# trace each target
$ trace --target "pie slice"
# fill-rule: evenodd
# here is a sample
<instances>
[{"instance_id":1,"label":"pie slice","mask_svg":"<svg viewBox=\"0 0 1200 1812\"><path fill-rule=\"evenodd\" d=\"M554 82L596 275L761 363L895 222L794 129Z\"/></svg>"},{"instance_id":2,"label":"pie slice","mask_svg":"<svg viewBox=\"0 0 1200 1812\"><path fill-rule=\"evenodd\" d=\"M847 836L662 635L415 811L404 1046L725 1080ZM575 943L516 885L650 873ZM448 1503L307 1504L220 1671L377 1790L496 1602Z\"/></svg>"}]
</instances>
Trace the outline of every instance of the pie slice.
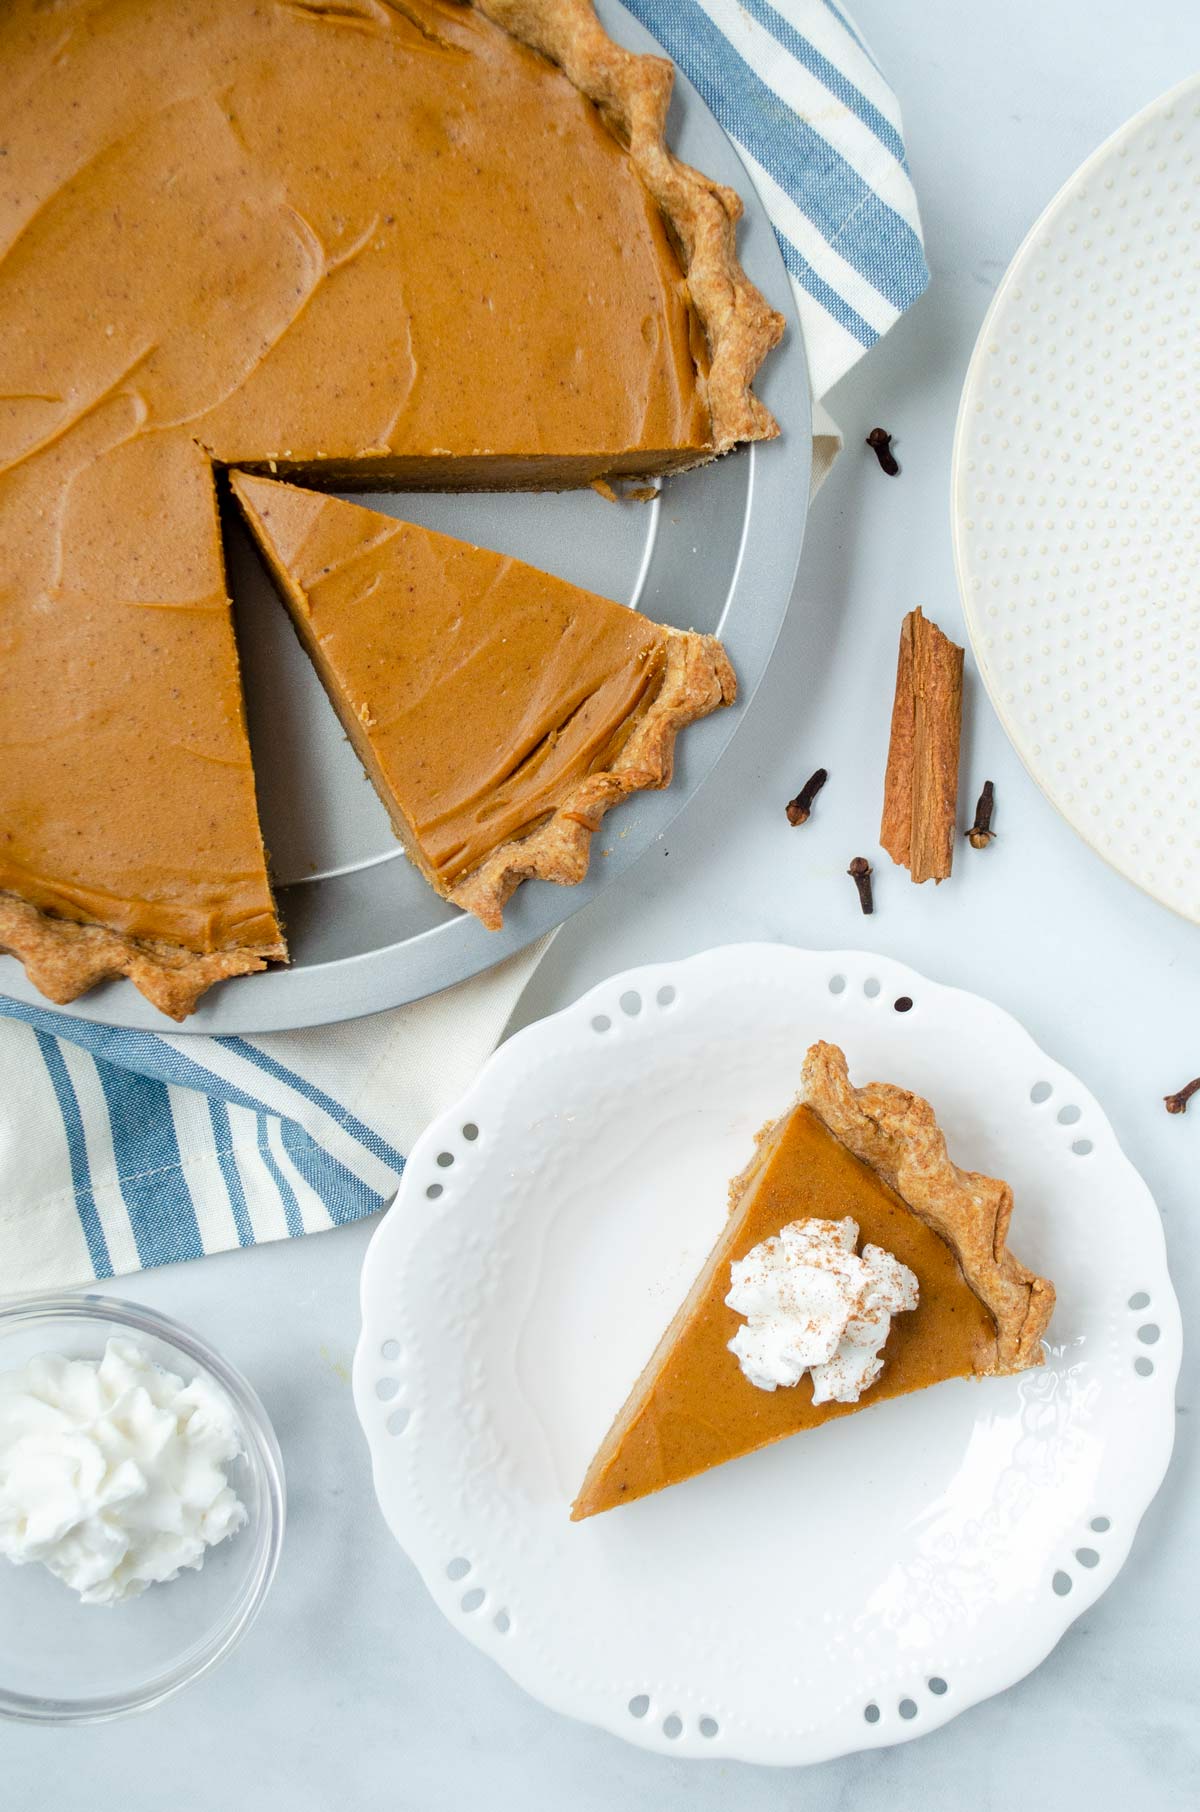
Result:
<instances>
[{"instance_id":1,"label":"pie slice","mask_svg":"<svg viewBox=\"0 0 1200 1812\"><path fill-rule=\"evenodd\" d=\"M534 877L572 885L587 873L590 839L608 810L634 791L669 785L678 730L734 699L737 682L716 639L658 625L626 607L504 556L348 502L279 482L234 472L231 486L320 678L409 855L438 893L494 929L501 925L504 905L521 881Z\"/></svg>"},{"instance_id":2,"label":"pie slice","mask_svg":"<svg viewBox=\"0 0 1200 1812\"><path fill-rule=\"evenodd\" d=\"M779 431L751 383L784 324L742 273L735 244L738 196L676 160L665 142L672 65L620 49L581 0L4 0L0 15L0 723L0 940L51 998L65 1002L106 975L127 975L165 1011L181 1017L211 981L285 955L267 881L214 508L214 468L250 466L333 488L561 488L683 469Z\"/></svg>"},{"instance_id":3,"label":"pie slice","mask_svg":"<svg viewBox=\"0 0 1200 1812\"><path fill-rule=\"evenodd\" d=\"M1041 1341L1054 1307L1054 1286L1022 1265L1005 1247L1013 1199L1007 1183L955 1167L928 1102L890 1084L850 1085L845 1056L836 1046L818 1042L806 1055L800 1099L782 1118L759 1134L754 1159L730 1187L730 1217L693 1286L594 1457L571 1512L575 1521L635 1500L782 1438L948 1379L1014 1373L1042 1363ZM725 1302L731 1288L731 1266L795 1223L838 1223L848 1216L857 1226L863 1249L879 1247L915 1275L917 1306L895 1315L881 1352L882 1370L855 1401L818 1400L811 1373L773 1390L751 1382L729 1345L748 1324Z\"/></svg>"}]
</instances>

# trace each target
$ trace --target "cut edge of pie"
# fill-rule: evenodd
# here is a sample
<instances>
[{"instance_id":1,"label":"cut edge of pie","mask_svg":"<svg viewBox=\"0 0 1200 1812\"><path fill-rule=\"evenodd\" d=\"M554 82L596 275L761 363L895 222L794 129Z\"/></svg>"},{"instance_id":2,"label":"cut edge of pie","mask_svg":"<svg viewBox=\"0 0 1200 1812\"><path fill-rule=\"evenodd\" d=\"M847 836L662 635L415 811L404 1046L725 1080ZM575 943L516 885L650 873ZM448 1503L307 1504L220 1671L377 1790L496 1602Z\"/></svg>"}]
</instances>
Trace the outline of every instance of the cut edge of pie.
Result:
<instances>
[{"instance_id":1,"label":"cut edge of pie","mask_svg":"<svg viewBox=\"0 0 1200 1812\"><path fill-rule=\"evenodd\" d=\"M667 1486L674 1480L660 1480L641 1492L614 1491L611 1476L626 1437L642 1413L671 1352L711 1290L718 1271L729 1259L739 1213L798 1107L808 1106L833 1138L878 1177L914 1215L942 1240L957 1260L965 1284L990 1313L995 1326L995 1352L990 1364L975 1366L974 1376L1010 1375L1043 1364L1041 1344L1056 1303L1054 1285L1022 1265L1005 1245L1014 1198L1007 1182L958 1168L952 1161L931 1105L923 1098L889 1083L870 1083L858 1089L850 1082L846 1057L839 1047L819 1041L805 1055L800 1093L780 1117L759 1130L754 1157L729 1186L729 1217L688 1293L632 1387L590 1463L570 1511L576 1522ZM834 1406L840 1415L871 1406L870 1389L855 1404ZM762 1444L761 1440L722 1457L734 1459ZM762 1437L767 1442L788 1437L789 1432ZM711 1469L711 1462L684 1476Z\"/></svg>"},{"instance_id":2,"label":"cut edge of pie","mask_svg":"<svg viewBox=\"0 0 1200 1812\"><path fill-rule=\"evenodd\" d=\"M551 810L533 829L503 840L458 880L448 886L427 861L418 838L376 755L365 719L328 659L314 627L306 587L283 556L268 519L272 495L304 499L304 489L236 471L230 474L230 487L261 556L342 726L373 784L410 859L440 896L479 919L490 931L502 928L504 906L524 880L539 879L566 886L580 883L588 872L591 840L608 811L636 791L665 789L672 781L675 740L682 729L736 699L737 680L723 645L713 636L653 624L663 637L662 668L656 691L614 756L604 765L571 782ZM475 553L488 551L386 516L391 528ZM307 493L310 499L363 515L367 525L381 519L379 513ZM615 609L610 603L570 586L580 599ZM495 554L497 565L521 568L526 565ZM538 569L524 568L536 579L546 578Z\"/></svg>"},{"instance_id":3,"label":"cut edge of pie","mask_svg":"<svg viewBox=\"0 0 1200 1812\"><path fill-rule=\"evenodd\" d=\"M697 464L743 443L777 437L778 422L752 390L753 379L767 354L780 341L786 323L745 274L737 254L736 229L744 207L737 193L677 159L667 144L667 118L676 70L669 59L627 51L607 35L589 0L473 0L480 10L512 35L555 62L579 91L594 103L627 151L634 168L667 222L679 249L690 299L708 342L710 364L704 383L713 441Z\"/></svg>"}]
</instances>

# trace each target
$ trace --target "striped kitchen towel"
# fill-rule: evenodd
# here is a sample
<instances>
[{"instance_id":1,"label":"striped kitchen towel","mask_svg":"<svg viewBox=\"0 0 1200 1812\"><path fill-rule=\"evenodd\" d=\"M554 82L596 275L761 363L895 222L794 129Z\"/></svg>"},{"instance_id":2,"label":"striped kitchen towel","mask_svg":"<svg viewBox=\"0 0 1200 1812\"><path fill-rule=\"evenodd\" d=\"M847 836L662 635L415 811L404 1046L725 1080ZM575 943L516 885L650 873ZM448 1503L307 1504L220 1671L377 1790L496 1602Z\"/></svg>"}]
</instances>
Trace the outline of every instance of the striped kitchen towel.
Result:
<instances>
[{"instance_id":1,"label":"striped kitchen towel","mask_svg":"<svg viewBox=\"0 0 1200 1812\"><path fill-rule=\"evenodd\" d=\"M463 1093L496 1043L546 940L484 975L422 1002L341 1025L253 1038L165 1035L95 1025L54 1010L0 998L0 1002L0 1296L102 1278L221 1250L327 1229L379 1209L394 1195L409 1146L431 1117Z\"/></svg>"},{"instance_id":2,"label":"striped kitchen towel","mask_svg":"<svg viewBox=\"0 0 1200 1812\"><path fill-rule=\"evenodd\" d=\"M792 283L803 329L814 398L820 399L922 293L928 282L917 204L909 173L897 100L844 8L828 0L624 0L697 90L738 148L772 224Z\"/></svg>"},{"instance_id":3,"label":"striped kitchen towel","mask_svg":"<svg viewBox=\"0 0 1200 1812\"><path fill-rule=\"evenodd\" d=\"M0 997L0 1296L103 1278L208 1252L316 1231L369 1214L394 1193L411 1142L431 1117L460 1094L498 1038L540 954L540 946L433 999L350 1024L254 1038L179 1036L99 1027L60 1011ZM845 8L827 0L626 0L736 141L776 231L802 321L814 397L819 399L922 292L928 276L896 100ZM815 414L814 483L819 483L840 443L834 425L819 407Z\"/></svg>"}]
</instances>

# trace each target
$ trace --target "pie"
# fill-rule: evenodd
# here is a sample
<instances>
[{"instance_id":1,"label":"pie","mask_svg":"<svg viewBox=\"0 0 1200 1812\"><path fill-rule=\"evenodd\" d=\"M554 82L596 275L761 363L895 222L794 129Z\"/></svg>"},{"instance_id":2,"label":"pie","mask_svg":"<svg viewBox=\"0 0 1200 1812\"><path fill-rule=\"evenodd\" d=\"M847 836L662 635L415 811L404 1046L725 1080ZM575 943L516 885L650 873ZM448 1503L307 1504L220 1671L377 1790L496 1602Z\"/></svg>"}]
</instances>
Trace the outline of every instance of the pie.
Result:
<instances>
[{"instance_id":1,"label":"pie","mask_svg":"<svg viewBox=\"0 0 1200 1812\"><path fill-rule=\"evenodd\" d=\"M520 562L372 510L289 484L234 472L231 486L321 680L409 855L439 894L498 929L506 901L521 881L534 876L569 885L587 872L590 840L606 811L633 791L669 785L677 732L735 697L736 683L723 649L714 638L659 626L634 611Z\"/></svg>"},{"instance_id":2,"label":"pie","mask_svg":"<svg viewBox=\"0 0 1200 1812\"><path fill-rule=\"evenodd\" d=\"M852 1087L844 1054L834 1045L817 1043L805 1057L799 1101L758 1136L754 1158L731 1185L729 1219L694 1284L594 1457L571 1512L575 1521L635 1500L788 1436L949 1379L1015 1373L1042 1363L1041 1342L1054 1307L1054 1286L1025 1268L1006 1247L1013 1196L1007 1183L955 1167L928 1102L889 1083ZM816 1401L811 1375L788 1388L764 1389L749 1380L728 1345L745 1325L726 1301L733 1264L793 1223L850 1216L865 1247L875 1245L916 1275L917 1307L892 1319L878 1377L856 1401Z\"/></svg>"},{"instance_id":3,"label":"pie","mask_svg":"<svg viewBox=\"0 0 1200 1812\"><path fill-rule=\"evenodd\" d=\"M211 982L285 956L260 833L219 531L216 478L224 467L278 474L328 488L560 488L678 470L778 431L750 384L783 324L742 274L735 249L738 197L674 160L663 138L672 66L613 45L580 0L8 0L0 14L0 936L45 994L64 1002L106 975L126 974L164 1011L181 1018Z\"/></svg>"}]
</instances>

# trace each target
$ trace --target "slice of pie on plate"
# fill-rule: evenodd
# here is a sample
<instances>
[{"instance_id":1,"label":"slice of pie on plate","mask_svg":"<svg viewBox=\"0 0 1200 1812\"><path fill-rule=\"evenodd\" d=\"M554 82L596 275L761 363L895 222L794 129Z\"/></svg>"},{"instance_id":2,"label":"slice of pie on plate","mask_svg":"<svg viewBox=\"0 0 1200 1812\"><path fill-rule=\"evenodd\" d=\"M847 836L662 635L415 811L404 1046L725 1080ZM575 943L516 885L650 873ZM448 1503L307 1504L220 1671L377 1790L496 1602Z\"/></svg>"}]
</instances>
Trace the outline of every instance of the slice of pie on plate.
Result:
<instances>
[{"instance_id":1,"label":"slice of pie on plate","mask_svg":"<svg viewBox=\"0 0 1200 1812\"><path fill-rule=\"evenodd\" d=\"M0 941L51 999L67 1001L106 975L127 975L164 1011L181 1018L213 980L285 956L264 863L215 510L215 471L246 465L332 487L559 488L683 469L778 431L751 382L783 324L741 272L735 243L738 197L675 159L664 140L672 65L629 53L608 39L585 0L57 0L6 0L0 14L0 714Z\"/></svg>"},{"instance_id":2,"label":"slice of pie on plate","mask_svg":"<svg viewBox=\"0 0 1200 1812\"><path fill-rule=\"evenodd\" d=\"M736 681L721 645L714 638L664 627L621 605L516 560L342 500L260 477L233 473L232 488L318 674L410 857L440 895L498 929L507 898L528 877L572 885L587 873L590 841L606 812L633 792L669 785L677 732L735 697Z\"/></svg>"},{"instance_id":3,"label":"slice of pie on plate","mask_svg":"<svg viewBox=\"0 0 1200 1812\"><path fill-rule=\"evenodd\" d=\"M1013 1374L1042 1362L1041 1342L1054 1306L1054 1286L1021 1265L1006 1245L1013 1198L1007 1183L955 1167L928 1102L884 1082L853 1088L842 1051L820 1042L807 1052L797 1104L758 1136L755 1157L730 1187L730 1216L707 1261L593 1458L571 1512L575 1521L635 1500L783 1438L948 1379Z\"/></svg>"}]
</instances>

